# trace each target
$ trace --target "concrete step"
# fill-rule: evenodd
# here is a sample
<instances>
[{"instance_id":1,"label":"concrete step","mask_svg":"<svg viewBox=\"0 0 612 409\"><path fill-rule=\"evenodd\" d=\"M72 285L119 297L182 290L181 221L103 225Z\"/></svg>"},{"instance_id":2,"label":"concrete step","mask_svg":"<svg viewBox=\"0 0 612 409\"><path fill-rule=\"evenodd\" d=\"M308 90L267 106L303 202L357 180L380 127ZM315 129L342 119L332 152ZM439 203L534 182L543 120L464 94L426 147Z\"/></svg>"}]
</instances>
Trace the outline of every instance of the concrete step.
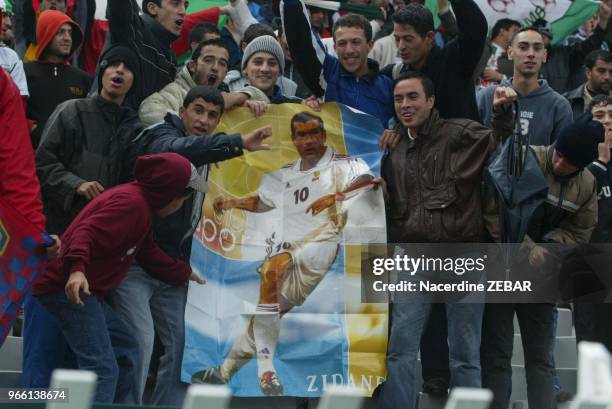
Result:
<instances>
[{"instance_id":1,"label":"concrete step","mask_svg":"<svg viewBox=\"0 0 612 409\"><path fill-rule=\"evenodd\" d=\"M23 343L23 338L19 337L8 336L0 349L0 370L5 371L21 371L22 365Z\"/></svg>"},{"instance_id":2,"label":"concrete step","mask_svg":"<svg viewBox=\"0 0 612 409\"><path fill-rule=\"evenodd\" d=\"M512 376L512 390L511 401L527 400L527 390L525 368L522 366L513 365L512 368L513 375ZM556 372L559 378L560 386L570 394L575 395L577 386L577 370L575 369L557 368Z\"/></svg>"},{"instance_id":3,"label":"concrete step","mask_svg":"<svg viewBox=\"0 0 612 409\"><path fill-rule=\"evenodd\" d=\"M575 336L561 336L556 338L555 359L555 364L557 368L561 368L576 369L578 361L577 352L576 340Z\"/></svg>"},{"instance_id":4,"label":"concrete step","mask_svg":"<svg viewBox=\"0 0 612 409\"><path fill-rule=\"evenodd\" d=\"M566 368L573 369L577 368L577 352L575 336L559 336L556 338L555 357L555 366L558 368ZM513 348L512 365L525 366L524 356L524 352L521 335L515 334Z\"/></svg>"},{"instance_id":5,"label":"concrete step","mask_svg":"<svg viewBox=\"0 0 612 409\"><path fill-rule=\"evenodd\" d=\"M22 384L22 375L21 371L0 370L0 388L21 388Z\"/></svg>"},{"instance_id":6,"label":"concrete step","mask_svg":"<svg viewBox=\"0 0 612 409\"><path fill-rule=\"evenodd\" d=\"M573 320L572 311L568 309L564 308L558 308L558 322L556 335L559 336L566 336L564 337L575 335L573 327Z\"/></svg>"},{"instance_id":7,"label":"concrete step","mask_svg":"<svg viewBox=\"0 0 612 409\"><path fill-rule=\"evenodd\" d=\"M519 400L521 401L516 401L512 402L510 407L513 409L528 409L528 402L525 400ZM572 401L567 401L565 402L557 403L557 409L568 409L571 407Z\"/></svg>"}]
</instances>

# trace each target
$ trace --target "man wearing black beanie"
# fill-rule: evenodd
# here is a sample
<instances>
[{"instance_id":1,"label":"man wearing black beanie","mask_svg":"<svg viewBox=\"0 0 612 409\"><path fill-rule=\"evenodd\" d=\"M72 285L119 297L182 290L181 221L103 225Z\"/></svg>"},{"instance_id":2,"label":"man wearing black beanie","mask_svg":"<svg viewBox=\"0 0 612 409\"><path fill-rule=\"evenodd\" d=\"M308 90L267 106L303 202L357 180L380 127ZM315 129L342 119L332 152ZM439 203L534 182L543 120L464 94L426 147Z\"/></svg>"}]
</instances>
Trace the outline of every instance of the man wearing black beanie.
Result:
<instances>
[{"instance_id":1,"label":"man wearing black beanie","mask_svg":"<svg viewBox=\"0 0 612 409\"><path fill-rule=\"evenodd\" d=\"M569 245L589 243L593 231L597 223L598 206L597 201L597 188L594 176L584 168L597 158L599 143L604 142L604 128L601 123L593 120L593 116L590 112L582 115L561 131L555 144L550 146L532 146L549 189L545 202L538 207L531 218L523 244L529 251L528 260L531 267L538 268L555 258L542 244L558 244ZM512 328L515 311L520 321L524 344L527 373L529 406L540 408L552 408L554 404L553 384L554 366L552 358L553 320L554 304L536 303L520 304L487 304L484 321L481 350L483 387L490 389L495 393L491 409L507 408L509 403L508 391L511 385ZM489 222L497 217L496 213L492 220L489 213L487 227L493 238L499 240L498 224Z\"/></svg>"},{"instance_id":2,"label":"man wearing black beanie","mask_svg":"<svg viewBox=\"0 0 612 409\"><path fill-rule=\"evenodd\" d=\"M37 174L40 180L44 211L47 218L46 230L60 236L84 206L104 191L119 184L126 150L133 134L137 134L141 127L137 113L122 103L133 87L137 72L141 70L136 56L128 47L113 47L102 56L99 94L88 98L69 100L59 105L51 115L42 134L41 141L36 153ZM42 388L48 387L51 373L55 368L65 365L64 356L69 354L67 345L60 335L59 328L55 322L35 299L30 297L26 302L26 318L24 342L24 386ZM50 355L49 350L58 351Z\"/></svg>"}]
</instances>

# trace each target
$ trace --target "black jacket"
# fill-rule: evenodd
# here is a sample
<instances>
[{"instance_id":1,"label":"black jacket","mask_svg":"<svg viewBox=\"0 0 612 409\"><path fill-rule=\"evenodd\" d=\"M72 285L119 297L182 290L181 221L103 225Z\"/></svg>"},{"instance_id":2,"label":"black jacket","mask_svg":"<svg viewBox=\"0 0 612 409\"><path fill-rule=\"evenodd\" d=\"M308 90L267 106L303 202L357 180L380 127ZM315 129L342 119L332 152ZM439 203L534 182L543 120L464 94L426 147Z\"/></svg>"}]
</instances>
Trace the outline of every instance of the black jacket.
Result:
<instances>
[{"instance_id":1,"label":"black jacket","mask_svg":"<svg viewBox=\"0 0 612 409\"><path fill-rule=\"evenodd\" d=\"M596 227L592 234L591 239L592 242L607 243L612 243L612 195L611 191L612 181L612 162L605 164L600 161L596 161L586 167L594 175L597 182L598 196L598 222Z\"/></svg>"},{"instance_id":2,"label":"black jacket","mask_svg":"<svg viewBox=\"0 0 612 409\"><path fill-rule=\"evenodd\" d=\"M548 48L548 54L547 61L542 67L540 75L545 79L554 90L560 93L564 93L571 89L571 82L575 76L576 72L582 69L586 55L590 52L600 48L605 36L605 31L601 27L597 26L590 37L583 41L572 45L555 45Z\"/></svg>"},{"instance_id":3,"label":"black jacket","mask_svg":"<svg viewBox=\"0 0 612 409\"><path fill-rule=\"evenodd\" d=\"M306 84L298 70L295 66L291 60L285 60L285 67L284 76L292 80L297 84L297 89L295 95L301 99L305 99L313 94Z\"/></svg>"},{"instance_id":4,"label":"black jacket","mask_svg":"<svg viewBox=\"0 0 612 409\"><path fill-rule=\"evenodd\" d=\"M574 120L580 115L585 112L584 95L584 90L585 84L584 84L575 89L564 94L563 95L570 103L572 110Z\"/></svg>"},{"instance_id":5,"label":"black jacket","mask_svg":"<svg viewBox=\"0 0 612 409\"><path fill-rule=\"evenodd\" d=\"M77 188L83 183L89 181L98 181L106 190L120 183L120 174L126 148L134 133L141 129L137 113L132 109L109 102L98 96L90 98L67 101L58 106L49 119L42 135L41 143L36 153L36 163L47 219L47 229L50 233L59 234L63 233L75 216L87 203L85 198L76 194Z\"/></svg>"},{"instance_id":6,"label":"black jacket","mask_svg":"<svg viewBox=\"0 0 612 409\"><path fill-rule=\"evenodd\" d=\"M181 119L177 116L169 113L164 117L164 122L153 126L144 131L139 140L143 154L150 154L168 152L178 153L188 159L195 166L199 168L208 164L233 158L242 155L242 140L240 135L233 135L217 134L210 136L188 136ZM185 201L184 205L176 212L164 218L155 218L154 229L156 242L168 255L188 261L191 253L191 238L200 217L203 195L196 194L194 200Z\"/></svg>"},{"instance_id":7,"label":"black jacket","mask_svg":"<svg viewBox=\"0 0 612 409\"><path fill-rule=\"evenodd\" d=\"M107 9L109 24L110 45L112 46L120 44L129 47L135 51L140 60L140 73L134 73L139 79L125 102L137 111L141 102L151 94L160 90L175 79L177 71L177 65L176 58L171 48L171 43L179 37L164 29L154 18L146 14L139 15L139 9L134 0L108 0Z\"/></svg>"},{"instance_id":8,"label":"black jacket","mask_svg":"<svg viewBox=\"0 0 612 409\"><path fill-rule=\"evenodd\" d=\"M91 82L91 78L86 72L66 64L59 64L33 61L23 65L26 76L30 95L27 102L27 119L37 122L37 127L31 133L32 141L34 148L38 146L46 121L59 104L70 99L83 98L87 95Z\"/></svg>"},{"instance_id":9,"label":"black jacket","mask_svg":"<svg viewBox=\"0 0 612 409\"><path fill-rule=\"evenodd\" d=\"M435 88L435 105L442 118L467 118L480 122L476 100L473 78L474 72L480 60L487 35L487 24L486 19L479 7L473 0L450 0L452 8L455 14L459 31L458 36L447 43L442 50L434 43L421 72L433 81ZM393 72L394 64L386 67L382 72L394 78ZM410 67L402 64L401 72L408 71Z\"/></svg>"}]
</instances>

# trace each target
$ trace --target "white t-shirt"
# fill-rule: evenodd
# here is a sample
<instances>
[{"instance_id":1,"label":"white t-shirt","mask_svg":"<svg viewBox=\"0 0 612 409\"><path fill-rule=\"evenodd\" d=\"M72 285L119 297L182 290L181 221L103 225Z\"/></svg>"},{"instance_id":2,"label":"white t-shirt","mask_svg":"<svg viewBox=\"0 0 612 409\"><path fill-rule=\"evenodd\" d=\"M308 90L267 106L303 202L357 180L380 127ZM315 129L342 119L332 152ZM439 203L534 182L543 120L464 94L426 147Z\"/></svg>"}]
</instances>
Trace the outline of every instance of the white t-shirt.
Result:
<instances>
[{"instance_id":1,"label":"white t-shirt","mask_svg":"<svg viewBox=\"0 0 612 409\"><path fill-rule=\"evenodd\" d=\"M346 220L340 201L315 216L310 212L306 213L309 206L318 199L324 196L344 191L360 176L372 174L366 163L360 159L338 154L327 148L324 155L315 167L306 171L300 171L301 159L294 163L290 164L275 172L265 175L261 180L258 196L268 206L278 209L282 209L282 217L276 219L278 224L275 228L275 243L287 242L291 243L304 240L308 241L313 238L313 233L319 229L336 230L342 229L343 225L339 220ZM328 236L339 232L325 232L321 231L318 237Z\"/></svg>"},{"instance_id":2,"label":"white t-shirt","mask_svg":"<svg viewBox=\"0 0 612 409\"><path fill-rule=\"evenodd\" d=\"M0 47L0 65L11 77L19 89L22 96L29 96L27 81L22 62L15 51L7 47Z\"/></svg>"}]
</instances>

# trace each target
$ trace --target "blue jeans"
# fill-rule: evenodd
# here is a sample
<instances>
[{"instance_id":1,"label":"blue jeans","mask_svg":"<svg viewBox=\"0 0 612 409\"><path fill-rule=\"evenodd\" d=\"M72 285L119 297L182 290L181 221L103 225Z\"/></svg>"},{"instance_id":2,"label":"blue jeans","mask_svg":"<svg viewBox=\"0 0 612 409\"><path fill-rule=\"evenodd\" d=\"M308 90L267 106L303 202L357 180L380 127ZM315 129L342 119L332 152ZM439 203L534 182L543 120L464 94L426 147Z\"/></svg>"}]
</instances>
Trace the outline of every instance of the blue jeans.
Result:
<instances>
[{"instance_id":1,"label":"blue jeans","mask_svg":"<svg viewBox=\"0 0 612 409\"><path fill-rule=\"evenodd\" d=\"M108 304L94 297L81 293L80 297L85 305L77 305L68 300L63 291L36 297L52 316L56 318L65 339L76 358L78 369L94 371L98 376L94 403L124 403L134 368L134 357L136 353L137 345L131 334L130 330L116 315Z\"/></svg>"},{"instance_id":2,"label":"blue jeans","mask_svg":"<svg viewBox=\"0 0 612 409\"><path fill-rule=\"evenodd\" d=\"M381 393L380 400L380 409L389 409L413 408L416 394L415 377L417 358L421 337L430 313L432 304L406 303L396 303L392 306L392 321L391 334L388 346L387 359L388 376ZM479 388L481 384L480 359L480 340L484 305L479 303L458 303L445 305L448 323L448 339L450 359L450 387L458 386Z\"/></svg>"},{"instance_id":3,"label":"blue jeans","mask_svg":"<svg viewBox=\"0 0 612 409\"><path fill-rule=\"evenodd\" d=\"M29 294L25 296L24 307L24 342L22 372L22 387L27 388L48 388L52 372L58 368L76 369L76 360L63 335L59 324L56 319L40 302L37 298Z\"/></svg>"},{"instance_id":4,"label":"blue jeans","mask_svg":"<svg viewBox=\"0 0 612 409\"><path fill-rule=\"evenodd\" d=\"M188 386L180 381L184 343L184 317L187 292L187 287L168 285L149 275L139 265L132 265L126 277L111 294L109 301L116 312L131 329L138 343L138 353L136 359L136 368L129 397L129 403L141 404L151 358L156 330L165 352L161 358L151 404L166 406L181 406Z\"/></svg>"}]
</instances>

